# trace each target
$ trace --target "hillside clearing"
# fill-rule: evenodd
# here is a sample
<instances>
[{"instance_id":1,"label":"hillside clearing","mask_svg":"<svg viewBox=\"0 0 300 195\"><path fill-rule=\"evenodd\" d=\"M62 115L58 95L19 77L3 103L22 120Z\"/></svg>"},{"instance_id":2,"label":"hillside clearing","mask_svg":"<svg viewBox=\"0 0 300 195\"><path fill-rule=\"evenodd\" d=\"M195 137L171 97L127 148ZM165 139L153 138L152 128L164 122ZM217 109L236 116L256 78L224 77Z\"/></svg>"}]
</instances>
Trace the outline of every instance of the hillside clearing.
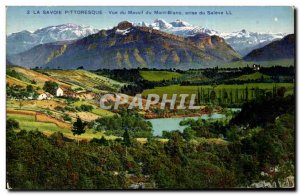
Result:
<instances>
[{"instance_id":1,"label":"hillside clearing","mask_svg":"<svg viewBox=\"0 0 300 195\"><path fill-rule=\"evenodd\" d=\"M9 66L8 71L12 71L12 70L16 71L20 78L21 79L17 79L24 82L28 85L29 84L33 85L38 86L41 88L43 87L45 82L48 81L56 82L57 83L61 86L65 88L70 88L71 86L65 83L53 78L39 72L21 67L10 67ZM33 82L37 83L35 84L31 83Z\"/></svg>"},{"instance_id":2,"label":"hillside clearing","mask_svg":"<svg viewBox=\"0 0 300 195\"><path fill-rule=\"evenodd\" d=\"M119 90L122 85L123 87L123 84L114 80L110 79L106 77L95 74L88 71L82 70L54 70L47 69L43 70L39 70L42 72L47 74L56 79L64 82L70 85L72 85L72 89L76 89L81 88L90 91L94 92L98 92L102 90Z\"/></svg>"},{"instance_id":3,"label":"hillside clearing","mask_svg":"<svg viewBox=\"0 0 300 195\"><path fill-rule=\"evenodd\" d=\"M152 81L156 81L169 80L181 77L184 76L181 74L176 72L164 71L140 71L140 74L144 80Z\"/></svg>"}]
</instances>

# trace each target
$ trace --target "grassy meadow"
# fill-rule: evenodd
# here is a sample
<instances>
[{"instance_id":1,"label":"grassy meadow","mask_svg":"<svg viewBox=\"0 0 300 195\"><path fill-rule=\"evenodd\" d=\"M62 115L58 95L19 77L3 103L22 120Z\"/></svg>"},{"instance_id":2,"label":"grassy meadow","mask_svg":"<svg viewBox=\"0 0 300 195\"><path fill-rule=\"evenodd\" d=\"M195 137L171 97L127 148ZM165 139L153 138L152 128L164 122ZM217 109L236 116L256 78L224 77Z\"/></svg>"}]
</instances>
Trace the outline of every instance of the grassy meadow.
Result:
<instances>
[{"instance_id":1,"label":"grassy meadow","mask_svg":"<svg viewBox=\"0 0 300 195\"><path fill-rule=\"evenodd\" d=\"M164 71L140 71L140 75L141 75L143 79L150 81L155 81L170 80L174 78L178 78L184 76L181 74L176 72Z\"/></svg>"}]
</instances>

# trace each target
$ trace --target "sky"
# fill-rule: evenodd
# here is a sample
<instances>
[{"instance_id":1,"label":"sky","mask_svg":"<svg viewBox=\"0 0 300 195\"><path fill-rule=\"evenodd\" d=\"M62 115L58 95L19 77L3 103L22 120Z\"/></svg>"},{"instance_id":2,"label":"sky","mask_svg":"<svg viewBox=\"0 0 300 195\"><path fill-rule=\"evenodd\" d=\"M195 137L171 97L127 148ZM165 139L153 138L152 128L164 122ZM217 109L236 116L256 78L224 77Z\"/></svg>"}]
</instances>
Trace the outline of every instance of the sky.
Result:
<instances>
[{"instance_id":1,"label":"sky","mask_svg":"<svg viewBox=\"0 0 300 195\"><path fill-rule=\"evenodd\" d=\"M194 25L216 30L220 32L230 32L239 31L243 29L254 32L294 33L294 11L293 7L283 6L272 6L248 7L244 6L224 7L203 7L187 6L183 7L161 6L158 7L152 6L145 7L145 6L136 7L132 6L103 6L99 7L95 6L85 7L79 6L75 7L65 6L53 7L33 6L8 6L6 13L6 35L24 30L34 31L40 28L67 23L72 23L80 25L89 26L99 29L106 29L115 26L122 21L139 22L143 21L151 24L155 19L160 18L170 22L180 19ZM72 10L83 11L91 11L97 14L91 14L87 13L83 14L71 13ZM155 11L164 12L172 11L171 15L163 13L155 14ZM128 14L128 11L138 12L141 14ZM208 14L208 12L215 12L219 12L215 14ZM127 14L120 14L122 10ZM118 13L116 14L111 14L110 11ZM197 13L195 16L190 13ZM145 14L147 12L152 14Z\"/></svg>"}]
</instances>

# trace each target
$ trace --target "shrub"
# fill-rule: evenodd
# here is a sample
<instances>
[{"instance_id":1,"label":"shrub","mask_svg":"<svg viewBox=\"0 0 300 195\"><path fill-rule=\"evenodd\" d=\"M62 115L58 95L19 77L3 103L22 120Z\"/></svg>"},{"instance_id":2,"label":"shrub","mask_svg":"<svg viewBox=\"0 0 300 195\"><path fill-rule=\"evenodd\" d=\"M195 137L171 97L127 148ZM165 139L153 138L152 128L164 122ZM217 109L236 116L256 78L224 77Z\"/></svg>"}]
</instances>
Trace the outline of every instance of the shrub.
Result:
<instances>
[{"instance_id":1,"label":"shrub","mask_svg":"<svg viewBox=\"0 0 300 195\"><path fill-rule=\"evenodd\" d=\"M71 122L72 120L72 119L69 115L65 114L63 117L64 122L65 121L67 121Z\"/></svg>"},{"instance_id":2,"label":"shrub","mask_svg":"<svg viewBox=\"0 0 300 195\"><path fill-rule=\"evenodd\" d=\"M55 110L63 112L66 110L64 108L60 106L56 106L55 109Z\"/></svg>"},{"instance_id":3,"label":"shrub","mask_svg":"<svg viewBox=\"0 0 300 195\"><path fill-rule=\"evenodd\" d=\"M67 111L74 112L76 112L76 109L72 107L68 106L67 105L64 109Z\"/></svg>"},{"instance_id":4,"label":"shrub","mask_svg":"<svg viewBox=\"0 0 300 195\"><path fill-rule=\"evenodd\" d=\"M82 111L91 112L93 108L93 106L84 104L83 103L80 107L80 108Z\"/></svg>"},{"instance_id":5,"label":"shrub","mask_svg":"<svg viewBox=\"0 0 300 195\"><path fill-rule=\"evenodd\" d=\"M7 118L6 124L6 128L7 130L11 130L18 129L19 128L19 124L16 120L9 118L8 120Z\"/></svg>"}]
</instances>

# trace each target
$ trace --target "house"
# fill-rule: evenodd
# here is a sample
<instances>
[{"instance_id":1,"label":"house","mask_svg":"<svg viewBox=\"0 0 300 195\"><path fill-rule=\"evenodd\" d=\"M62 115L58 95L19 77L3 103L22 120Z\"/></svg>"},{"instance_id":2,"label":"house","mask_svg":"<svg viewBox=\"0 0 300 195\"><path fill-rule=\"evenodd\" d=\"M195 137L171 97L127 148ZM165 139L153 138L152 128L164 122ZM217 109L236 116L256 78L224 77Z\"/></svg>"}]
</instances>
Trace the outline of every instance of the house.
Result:
<instances>
[{"instance_id":1,"label":"house","mask_svg":"<svg viewBox=\"0 0 300 195\"><path fill-rule=\"evenodd\" d=\"M57 97L62 96L63 96L63 91L59 86L56 91L56 95Z\"/></svg>"},{"instance_id":2,"label":"house","mask_svg":"<svg viewBox=\"0 0 300 195\"><path fill-rule=\"evenodd\" d=\"M53 98L53 94L52 96L51 94L47 92L44 92L40 94L39 95L37 99L38 100L48 100L52 98Z\"/></svg>"},{"instance_id":3,"label":"house","mask_svg":"<svg viewBox=\"0 0 300 195\"><path fill-rule=\"evenodd\" d=\"M253 70L258 71L259 71L261 66L258 64L253 64Z\"/></svg>"}]
</instances>

